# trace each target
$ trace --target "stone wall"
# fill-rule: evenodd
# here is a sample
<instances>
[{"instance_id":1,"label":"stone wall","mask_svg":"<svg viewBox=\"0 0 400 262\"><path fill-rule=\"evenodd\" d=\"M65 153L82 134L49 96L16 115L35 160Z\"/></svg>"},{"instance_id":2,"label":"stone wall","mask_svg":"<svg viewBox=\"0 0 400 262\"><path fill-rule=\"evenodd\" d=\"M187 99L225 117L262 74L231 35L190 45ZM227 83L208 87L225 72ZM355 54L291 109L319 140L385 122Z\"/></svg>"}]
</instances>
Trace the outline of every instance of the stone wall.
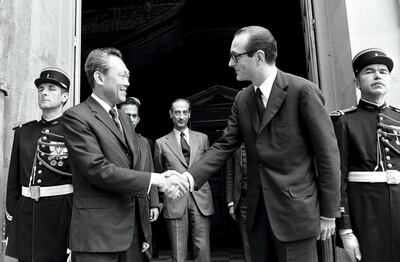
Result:
<instances>
[{"instance_id":1,"label":"stone wall","mask_svg":"<svg viewBox=\"0 0 400 262\"><path fill-rule=\"evenodd\" d=\"M387 0L383 1L369 0L346 0L347 15L349 27L351 48L353 57L360 51L367 48L375 47L380 48L385 50L388 56L392 58L394 62L394 67L392 73L392 87L387 96L388 103L395 106L400 107L400 0Z\"/></svg>"},{"instance_id":2,"label":"stone wall","mask_svg":"<svg viewBox=\"0 0 400 262\"><path fill-rule=\"evenodd\" d=\"M74 47L76 17L75 12L76 6L79 1L51 0L30 1L20 0L0 0L0 138L0 218L1 226L4 222L5 202L5 195L9 161L13 136L12 128L22 123L36 119L40 119L41 113L37 105L37 92L34 82L43 67L56 66L63 68L70 76L73 85L74 81L74 66L75 62ZM65 107L69 107L74 101L73 88L71 88L70 100Z\"/></svg>"}]
</instances>

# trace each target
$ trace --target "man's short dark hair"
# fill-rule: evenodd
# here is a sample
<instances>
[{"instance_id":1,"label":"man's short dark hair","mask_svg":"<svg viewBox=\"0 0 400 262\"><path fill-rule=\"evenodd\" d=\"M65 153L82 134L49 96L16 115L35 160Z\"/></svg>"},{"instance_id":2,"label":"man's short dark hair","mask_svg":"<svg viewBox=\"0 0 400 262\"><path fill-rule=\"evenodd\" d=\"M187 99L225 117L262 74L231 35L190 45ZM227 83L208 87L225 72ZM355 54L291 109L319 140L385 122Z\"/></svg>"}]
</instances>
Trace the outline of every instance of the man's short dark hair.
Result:
<instances>
[{"instance_id":1,"label":"man's short dark hair","mask_svg":"<svg viewBox=\"0 0 400 262\"><path fill-rule=\"evenodd\" d=\"M262 50L265 54L266 61L269 65L275 62L277 57L277 43L274 37L271 32L267 29L263 27L257 26L250 26L239 29L234 36L241 34L248 34L249 36L248 42L246 48L247 53L251 58L258 50Z\"/></svg>"},{"instance_id":2,"label":"man's short dark hair","mask_svg":"<svg viewBox=\"0 0 400 262\"><path fill-rule=\"evenodd\" d=\"M138 109L138 112L141 105L141 103L139 99L135 97L127 97L125 101L124 102L119 104L118 107L119 108L120 108L124 105L136 105Z\"/></svg>"},{"instance_id":3,"label":"man's short dark hair","mask_svg":"<svg viewBox=\"0 0 400 262\"><path fill-rule=\"evenodd\" d=\"M109 69L107 60L109 56L114 56L118 57L122 59L122 55L120 51L118 49L111 47L107 47L105 48L98 48L91 51L88 56L85 63L85 71L90 85L93 90L94 86L94 74L97 70L98 71L102 73L105 74L107 73Z\"/></svg>"}]
</instances>

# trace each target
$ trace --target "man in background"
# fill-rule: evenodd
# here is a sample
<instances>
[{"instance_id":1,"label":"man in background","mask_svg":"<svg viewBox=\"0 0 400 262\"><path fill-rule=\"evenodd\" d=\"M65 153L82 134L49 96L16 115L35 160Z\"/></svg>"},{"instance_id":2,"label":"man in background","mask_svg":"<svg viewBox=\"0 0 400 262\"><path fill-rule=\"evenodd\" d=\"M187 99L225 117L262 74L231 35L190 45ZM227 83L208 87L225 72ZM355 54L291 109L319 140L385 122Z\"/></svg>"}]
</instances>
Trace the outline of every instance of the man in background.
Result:
<instances>
[{"instance_id":1,"label":"man in background","mask_svg":"<svg viewBox=\"0 0 400 262\"><path fill-rule=\"evenodd\" d=\"M164 196L164 202L163 213L166 223L170 239L172 250L173 261L183 262L187 260L187 251L189 227L191 230L193 249L193 261L210 262L210 217L214 212L213 202L209 183L205 182L203 186L197 191L186 194L178 199L174 199L168 196ZM161 172L172 169L182 173L188 169L192 164L199 160L208 147L208 135L188 129L188 122L190 118L190 101L180 98L172 102L169 114L174 126L173 130L166 135L156 140L154 152L154 162L156 171Z\"/></svg>"},{"instance_id":2,"label":"man in background","mask_svg":"<svg viewBox=\"0 0 400 262\"><path fill-rule=\"evenodd\" d=\"M141 103L139 99L135 97L127 97L126 101L118 105L119 109L124 113L128 115L133 127L137 141L142 165L139 170L145 171L154 172L153 160L151 147L148 139L144 137L136 132L136 127L140 120L139 110ZM152 186L149 195L149 202L147 197L143 197L139 198L141 218L142 225L144 229L145 237L146 242L142 243L144 247L149 246L149 244L152 244L150 250L149 248L150 253L156 252L154 243L157 243L154 240L156 227L149 223L157 221L161 209L161 205L159 199L158 189Z\"/></svg>"},{"instance_id":3,"label":"man in background","mask_svg":"<svg viewBox=\"0 0 400 262\"><path fill-rule=\"evenodd\" d=\"M7 217L11 222L6 255L16 258L20 261L66 261L68 256L67 252L68 244L70 219L71 215L73 190L68 151L64 142L64 134L60 122L63 111L63 107L69 97L70 79L64 71L56 67L50 67L42 70L39 77L34 81L38 91L38 104L42 114L41 120L29 122L16 128L15 132L8 177L6 206L9 215Z\"/></svg>"},{"instance_id":4,"label":"man in background","mask_svg":"<svg viewBox=\"0 0 400 262\"><path fill-rule=\"evenodd\" d=\"M228 211L230 215L238 224L241 237L245 260L247 262L251 262L251 257L248 238L246 219L247 197L247 159L246 154L245 147L243 144L239 149L235 151L233 155L227 160L226 165L226 178L225 183L226 195L226 199L228 207Z\"/></svg>"},{"instance_id":5,"label":"man in background","mask_svg":"<svg viewBox=\"0 0 400 262\"><path fill-rule=\"evenodd\" d=\"M341 217L338 221L338 228L345 250L353 262L360 260L364 262L387 261L400 261L400 184L400 109L387 105L385 98L390 88L390 74L393 68L393 61L382 50L375 48L369 48L358 53L353 60L353 67L356 87L361 91L361 97L357 107L331 112L340 151L342 179L341 192Z\"/></svg>"}]
</instances>

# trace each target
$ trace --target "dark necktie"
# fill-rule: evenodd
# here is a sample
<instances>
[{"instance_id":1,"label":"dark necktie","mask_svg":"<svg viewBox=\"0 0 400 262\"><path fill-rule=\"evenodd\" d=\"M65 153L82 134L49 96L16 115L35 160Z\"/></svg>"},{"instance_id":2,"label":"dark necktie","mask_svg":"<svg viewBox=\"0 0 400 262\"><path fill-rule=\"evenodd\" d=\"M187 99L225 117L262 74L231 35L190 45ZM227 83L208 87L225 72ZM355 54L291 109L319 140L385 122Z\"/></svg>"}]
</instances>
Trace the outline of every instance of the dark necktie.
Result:
<instances>
[{"instance_id":1,"label":"dark necktie","mask_svg":"<svg viewBox=\"0 0 400 262\"><path fill-rule=\"evenodd\" d=\"M187 164L189 164L190 154L190 148L185 138L184 139L185 134L182 132L181 131L180 138L182 152Z\"/></svg>"},{"instance_id":2,"label":"dark necktie","mask_svg":"<svg viewBox=\"0 0 400 262\"><path fill-rule=\"evenodd\" d=\"M244 143L243 143L240 149L241 155L241 168L242 172L241 185L241 194L244 194L241 196L245 197L246 196L247 184L247 158L246 151Z\"/></svg>"},{"instance_id":3,"label":"dark necktie","mask_svg":"<svg viewBox=\"0 0 400 262\"><path fill-rule=\"evenodd\" d=\"M261 88L257 88L256 93L256 99L257 109L259 116L260 120L260 122L262 118L265 111L265 107L262 99L262 93L260 89Z\"/></svg>"},{"instance_id":4,"label":"dark necktie","mask_svg":"<svg viewBox=\"0 0 400 262\"><path fill-rule=\"evenodd\" d=\"M120 130L121 134L123 134L123 130L119 119L117 113L116 109L114 108L112 108L109 112L109 113L111 116L115 124L118 128Z\"/></svg>"}]
</instances>

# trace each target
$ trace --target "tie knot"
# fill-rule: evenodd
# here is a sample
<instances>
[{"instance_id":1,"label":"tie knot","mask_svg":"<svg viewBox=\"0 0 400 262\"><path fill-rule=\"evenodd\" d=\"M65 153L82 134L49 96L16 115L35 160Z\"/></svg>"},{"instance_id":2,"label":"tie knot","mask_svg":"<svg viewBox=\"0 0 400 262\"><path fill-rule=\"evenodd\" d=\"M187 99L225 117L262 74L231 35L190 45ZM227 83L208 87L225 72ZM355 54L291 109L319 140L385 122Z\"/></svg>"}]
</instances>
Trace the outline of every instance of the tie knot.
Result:
<instances>
[{"instance_id":1,"label":"tie knot","mask_svg":"<svg viewBox=\"0 0 400 262\"><path fill-rule=\"evenodd\" d=\"M181 132L180 135L181 137L185 137L185 136L184 132Z\"/></svg>"},{"instance_id":2,"label":"tie knot","mask_svg":"<svg viewBox=\"0 0 400 262\"><path fill-rule=\"evenodd\" d=\"M261 98L262 93L260 89L261 88L257 88L256 92L257 96L260 96Z\"/></svg>"},{"instance_id":3,"label":"tie knot","mask_svg":"<svg viewBox=\"0 0 400 262\"><path fill-rule=\"evenodd\" d=\"M115 108L111 108L113 109L110 109L109 113L114 119L117 115L117 112Z\"/></svg>"}]
</instances>

